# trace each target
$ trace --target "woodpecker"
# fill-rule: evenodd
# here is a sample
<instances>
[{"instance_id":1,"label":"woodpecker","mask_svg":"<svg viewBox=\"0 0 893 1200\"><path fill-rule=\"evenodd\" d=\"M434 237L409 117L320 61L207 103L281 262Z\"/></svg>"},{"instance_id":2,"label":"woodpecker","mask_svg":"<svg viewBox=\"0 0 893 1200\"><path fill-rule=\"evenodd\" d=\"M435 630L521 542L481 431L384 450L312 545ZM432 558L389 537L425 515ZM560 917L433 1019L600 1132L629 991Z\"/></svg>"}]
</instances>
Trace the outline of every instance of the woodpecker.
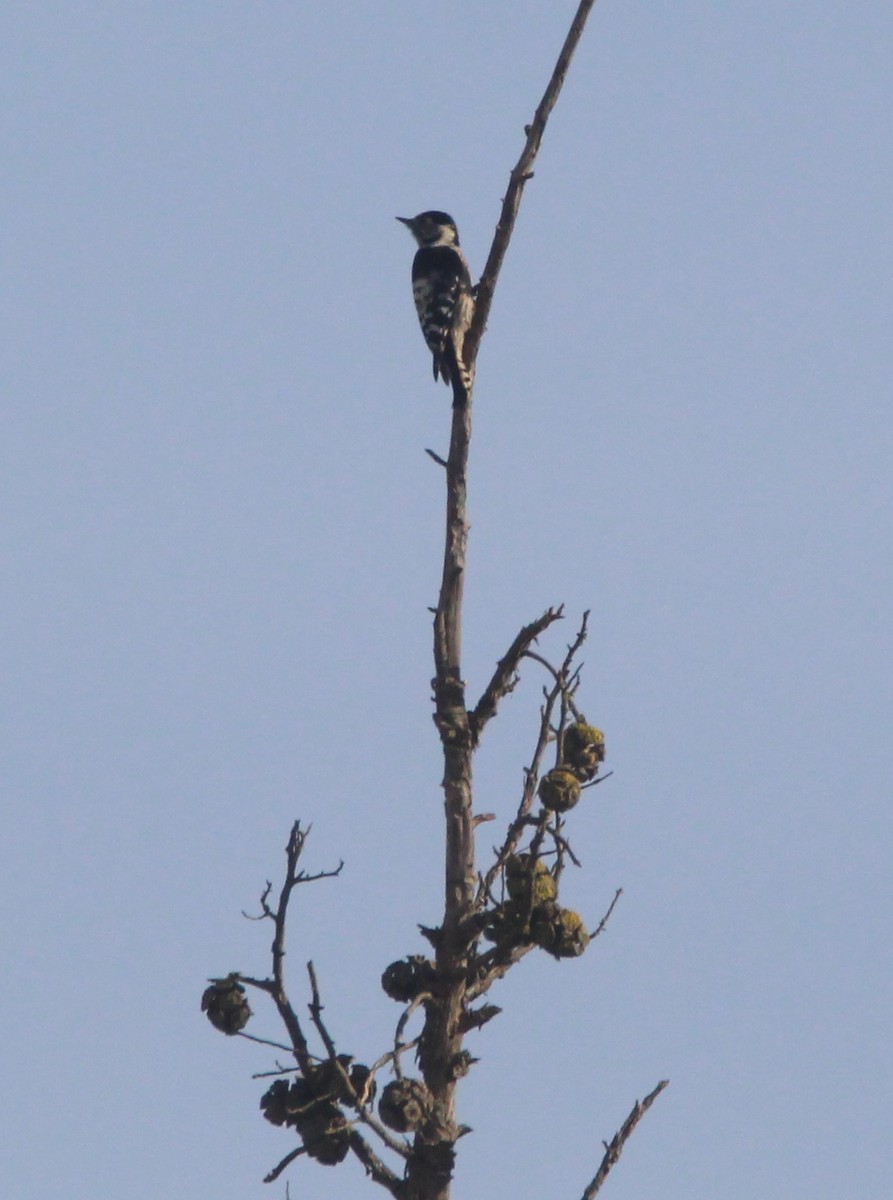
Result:
<instances>
[{"instance_id":1,"label":"woodpecker","mask_svg":"<svg viewBox=\"0 0 893 1200\"><path fill-rule=\"evenodd\" d=\"M463 359L464 340L474 312L471 277L467 261L460 247L455 221L442 211L426 211L412 218L396 218L408 227L419 247L412 263L413 295L423 335L433 357L433 375L452 387L454 407L466 404L471 386L471 374Z\"/></svg>"}]
</instances>

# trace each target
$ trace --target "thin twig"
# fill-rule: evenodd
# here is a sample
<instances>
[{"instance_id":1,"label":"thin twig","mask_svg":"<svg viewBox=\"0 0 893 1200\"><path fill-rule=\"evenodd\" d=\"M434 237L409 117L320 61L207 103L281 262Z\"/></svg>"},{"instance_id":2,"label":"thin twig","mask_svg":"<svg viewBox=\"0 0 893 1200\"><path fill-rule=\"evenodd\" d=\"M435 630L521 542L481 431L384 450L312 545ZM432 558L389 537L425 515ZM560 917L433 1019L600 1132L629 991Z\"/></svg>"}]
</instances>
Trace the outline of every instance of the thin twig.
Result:
<instances>
[{"instance_id":1,"label":"thin twig","mask_svg":"<svg viewBox=\"0 0 893 1200\"><path fill-rule=\"evenodd\" d=\"M568 840L559 831L557 819L556 826L546 825L545 830L553 840L560 855L565 854L569 857L575 867L579 868L583 865L574 852ZM560 871L556 874L556 879L560 875Z\"/></svg>"},{"instance_id":2,"label":"thin twig","mask_svg":"<svg viewBox=\"0 0 893 1200\"><path fill-rule=\"evenodd\" d=\"M275 989L275 981L271 979L261 979L249 976L240 973L236 976L239 982L263 991L267 993L272 994Z\"/></svg>"},{"instance_id":3,"label":"thin twig","mask_svg":"<svg viewBox=\"0 0 893 1200\"><path fill-rule=\"evenodd\" d=\"M308 961L307 968L311 986L312 1000L308 1006L313 1023L325 1046L330 1059L335 1060L337 1056L336 1047L322 1019L323 1006L321 1002L316 972L312 961Z\"/></svg>"},{"instance_id":4,"label":"thin twig","mask_svg":"<svg viewBox=\"0 0 893 1200\"><path fill-rule=\"evenodd\" d=\"M403 1078L400 1056L409 1048L409 1044L402 1042L402 1035L411 1016L423 1003L432 999L431 993L423 992L416 996L406 1008L397 1023L394 1038L394 1050L387 1056L393 1060L395 1077L399 1079Z\"/></svg>"},{"instance_id":5,"label":"thin twig","mask_svg":"<svg viewBox=\"0 0 893 1200\"><path fill-rule=\"evenodd\" d=\"M264 1177L263 1182L268 1183L275 1181L290 1164L298 1157L306 1152L304 1146L298 1146L287 1155Z\"/></svg>"},{"instance_id":6,"label":"thin twig","mask_svg":"<svg viewBox=\"0 0 893 1200\"><path fill-rule=\"evenodd\" d=\"M626 1143L639 1121L660 1094L669 1084L669 1080L662 1080L644 1100L636 1102L629 1115L611 1142L605 1144L605 1154L596 1174L582 1195L582 1200L591 1200L600 1189L612 1167L616 1164Z\"/></svg>"},{"instance_id":7,"label":"thin twig","mask_svg":"<svg viewBox=\"0 0 893 1200\"><path fill-rule=\"evenodd\" d=\"M261 1072L255 1072L251 1074L251 1079L260 1079L280 1077L297 1073L297 1067L278 1067L274 1070Z\"/></svg>"},{"instance_id":8,"label":"thin twig","mask_svg":"<svg viewBox=\"0 0 893 1200\"><path fill-rule=\"evenodd\" d=\"M241 1031L239 1031L238 1036L259 1044L265 1045L288 1052L292 1052L294 1048L289 1046L267 1039ZM289 1068L290 1071L295 1068Z\"/></svg>"},{"instance_id":9,"label":"thin twig","mask_svg":"<svg viewBox=\"0 0 893 1200\"><path fill-rule=\"evenodd\" d=\"M586 783L582 784L581 790L586 790L602 783L614 775L614 770L607 772L603 775L598 776L597 778L593 779Z\"/></svg>"},{"instance_id":10,"label":"thin twig","mask_svg":"<svg viewBox=\"0 0 893 1200\"><path fill-rule=\"evenodd\" d=\"M604 930L623 892L622 887L618 887L612 900L607 910L595 930L590 933L590 940L597 938Z\"/></svg>"},{"instance_id":11,"label":"thin twig","mask_svg":"<svg viewBox=\"0 0 893 1200\"><path fill-rule=\"evenodd\" d=\"M385 1065L405 1053L416 1048L420 1039L416 1038L408 1042L401 1043L397 1051L392 1050L386 1052L375 1061L369 1069L373 1075Z\"/></svg>"},{"instance_id":12,"label":"thin twig","mask_svg":"<svg viewBox=\"0 0 893 1200\"><path fill-rule=\"evenodd\" d=\"M550 672L556 682L560 682L561 678L559 668L554 667L546 658L538 653L528 649L523 653L525 657L537 662Z\"/></svg>"}]
</instances>

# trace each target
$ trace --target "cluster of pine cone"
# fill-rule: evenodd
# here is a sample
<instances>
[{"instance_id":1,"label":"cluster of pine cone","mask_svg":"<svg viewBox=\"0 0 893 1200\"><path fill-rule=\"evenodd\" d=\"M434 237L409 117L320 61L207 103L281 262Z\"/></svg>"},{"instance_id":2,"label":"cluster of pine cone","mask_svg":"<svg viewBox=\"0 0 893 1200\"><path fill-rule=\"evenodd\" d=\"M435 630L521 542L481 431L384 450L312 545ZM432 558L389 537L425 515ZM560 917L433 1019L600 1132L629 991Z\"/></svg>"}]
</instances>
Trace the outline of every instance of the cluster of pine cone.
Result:
<instances>
[{"instance_id":1,"label":"cluster of pine cone","mask_svg":"<svg viewBox=\"0 0 893 1200\"><path fill-rule=\"evenodd\" d=\"M505 864L504 875L507 899L488 914L488 921L484 928L485 937L501 945L521 945L532 942L557 958L577 957L583 953L589 942L589 935L579 914L557 904L557 882L545 862L528 854L511 855Z\"/></svg>"},{"instance_id":2,"label":"cluster of pine cone","mask_svg":"<svg viewBox=\"0 0 893 1200\"><path fill-rule=\"evenodd\" d=\"M543 860L524 853L510 856L503 867L507 900L488 914L488 922L484 929L485 936L498 944L520 945L532 942L557 958L576 957L583 953L591 939L579 914L558 904L556 879ZM583 784L594 779L605 756L605 739L601 730L581 720L568 726L563 732L558 765L541 778L537 793L544 809L561 814L573 808L579 801Z\"/></svg>"},{"instance_id":3,"label":"cluster of pine cone","mask_svg":"<svg viewBox=\"0 0 893 1200\"><path fill-rule=\"evenodd\" d=\"M580 799L582 784L594 779L605 756L605 741L603 733L592 725L580 721L566 727L562 737L560 763L540 780L538 796L545 808L562 814L574 807Z\"/></svg>"},{"instance_id":4,"label":"cluster of pine cone","mask_svg":"<svg viewBox=\"0 0 893 1200\"><path fill-rule=\"evenodd\" d=\"M311 1067L305 1074L290 1081L284 1078L276 1080L261 1098L260 1106L265 1118L273 1124L293 1127L300 1134L306 1154L325 1165L335 1165L343 1161L349 1150L350 1121L340 1106L347 1105L355 1107L374 1091L374 1081L370 1080L369 1068L361 1064L353 1064L350 1055L340 1055L337 1059L327 1060Z\"/></svg>"}]
</instances>

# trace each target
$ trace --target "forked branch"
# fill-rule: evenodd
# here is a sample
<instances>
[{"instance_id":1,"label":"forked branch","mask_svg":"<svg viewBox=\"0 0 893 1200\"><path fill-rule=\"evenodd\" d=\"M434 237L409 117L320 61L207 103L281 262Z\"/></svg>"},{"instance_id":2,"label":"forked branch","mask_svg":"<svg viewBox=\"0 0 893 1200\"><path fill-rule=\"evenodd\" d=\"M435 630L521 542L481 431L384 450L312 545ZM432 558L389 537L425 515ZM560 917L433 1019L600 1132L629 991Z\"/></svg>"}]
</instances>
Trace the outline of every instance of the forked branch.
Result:
<instances>
[{"instance_id":1,"label":"forked branch","mask_svg":"<svg viewBox=\"0 0 893 1200\"><path fill-rule=\"evenodd\" d=\"M268 993L272 998L291 1039L293 1052L302 1071L309 1070L311 1059L308 1044L299 1019L287 995L284 977L284 968L287 914L292 891L300 884L338 876L343 868L343 861L333 870L309 874L299 870L298 865L311 828L302 829L299 820L293 824L286 849L286 872L275 909L268 903L273 885L268 882L261 898L262 919L266 917L274 922L274 936L271 948L273 973L271 978L263 980L243 975L238 976L242 982Z\"/></svg>"}]
</instances>

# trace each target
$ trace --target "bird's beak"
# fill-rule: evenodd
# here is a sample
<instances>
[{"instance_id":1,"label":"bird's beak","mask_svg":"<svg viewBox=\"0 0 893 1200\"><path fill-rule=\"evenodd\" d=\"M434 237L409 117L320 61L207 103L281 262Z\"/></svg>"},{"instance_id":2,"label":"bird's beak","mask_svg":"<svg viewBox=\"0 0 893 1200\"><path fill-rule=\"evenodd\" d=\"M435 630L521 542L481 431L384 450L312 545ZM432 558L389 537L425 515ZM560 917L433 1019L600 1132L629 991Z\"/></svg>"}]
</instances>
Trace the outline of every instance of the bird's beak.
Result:
<instances>
[{"instance_id":1,"label":"bird's beak","mask_svg":"<svg viewBox=\"0 0 893 1200\"><path fill-rule=\"evenodd\" d=\"M407 218L397 216L396 219L407 226L411 228L413 223L413 218Z\"/></svg>"}]
</instances>

